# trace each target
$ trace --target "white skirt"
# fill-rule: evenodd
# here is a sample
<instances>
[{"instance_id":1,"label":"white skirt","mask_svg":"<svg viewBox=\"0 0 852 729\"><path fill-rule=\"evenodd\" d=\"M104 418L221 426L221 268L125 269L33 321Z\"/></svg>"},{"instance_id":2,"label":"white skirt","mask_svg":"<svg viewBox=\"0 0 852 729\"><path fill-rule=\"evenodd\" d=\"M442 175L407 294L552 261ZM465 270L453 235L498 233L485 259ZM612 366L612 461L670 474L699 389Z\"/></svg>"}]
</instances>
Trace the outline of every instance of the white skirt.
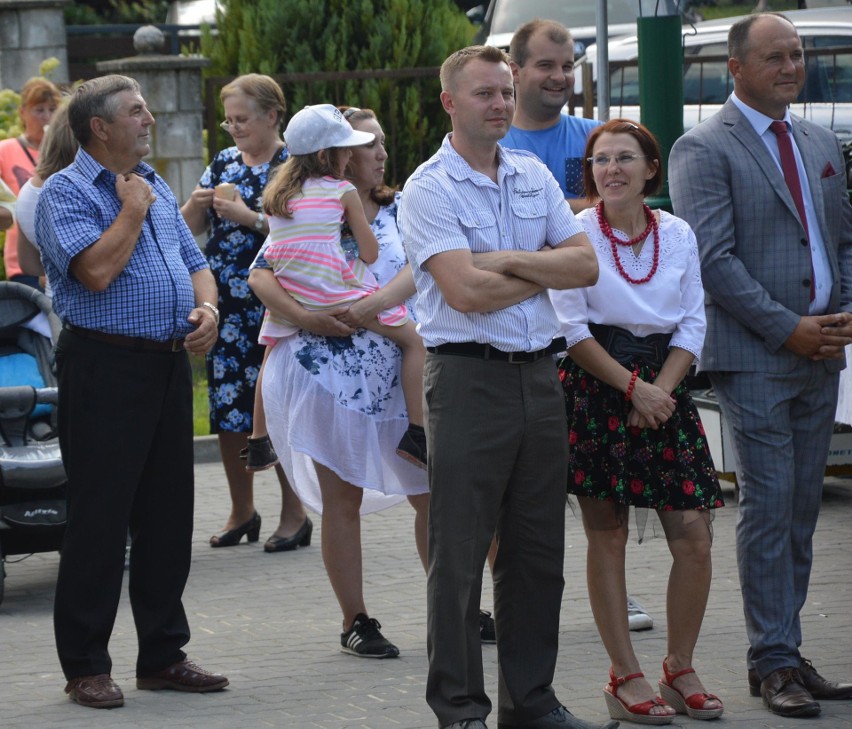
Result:
<instances>
[{"instance_id":1,"label":"white skirt","mask_svg":"<svg viewBox=\"0 0 852 729\"><path fill-rule=\"evenodd\" d=\"M365 330L359 330L352 337L328 338L302 332L280 340L271 351L263 372L262 391L269 435L290 482L305 506L322 514L322 501L314 461L327 467L345 481L364 490L361 513L368 513L395 505L409 496L428 492L426 473L395 454L396 445L409 425L400 380L401 350L389 340Z\"/></svg>"}]
</instances>

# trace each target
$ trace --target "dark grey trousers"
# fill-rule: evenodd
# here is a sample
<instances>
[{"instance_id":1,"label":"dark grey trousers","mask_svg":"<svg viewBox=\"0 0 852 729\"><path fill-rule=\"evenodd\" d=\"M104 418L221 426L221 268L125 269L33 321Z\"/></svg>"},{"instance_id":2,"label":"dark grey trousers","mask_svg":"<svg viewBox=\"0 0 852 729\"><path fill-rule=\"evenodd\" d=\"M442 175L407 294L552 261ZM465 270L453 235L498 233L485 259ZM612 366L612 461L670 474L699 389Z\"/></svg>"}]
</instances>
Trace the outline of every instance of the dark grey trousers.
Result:
<instances>
[{"instance_id":1,"label":"dark grey trousers","mask_svg":"<svg viewBox=\"0 0 852 729\"><path fill-rule=\"evenodd\" d=\"M426 402L430 492L428 600L428 644L429 668L426 699L443 726L462 719L487 716L492 707L484 688L478 618L483 570L492 536L497 533L499 545L494 572L494 600L499 662L498 721L518 725L547 713L560 705L551 685L555 669L560 608L563 588L564 513L567 470L567 430L564 403L555 365L550 357L526 365L431 353L426 359L424 394Z\"/></svg>"}]
</instances>

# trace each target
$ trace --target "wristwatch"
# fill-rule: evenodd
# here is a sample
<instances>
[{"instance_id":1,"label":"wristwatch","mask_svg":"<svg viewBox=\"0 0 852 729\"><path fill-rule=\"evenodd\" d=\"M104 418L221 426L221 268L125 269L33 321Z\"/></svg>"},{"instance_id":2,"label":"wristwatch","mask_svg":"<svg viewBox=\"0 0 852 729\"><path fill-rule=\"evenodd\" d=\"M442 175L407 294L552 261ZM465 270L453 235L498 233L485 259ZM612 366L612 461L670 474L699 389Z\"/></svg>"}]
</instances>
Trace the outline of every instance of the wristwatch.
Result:
<instances>
[{"instance_id":1,"label":"wristwatch","mask_svg":"<svg viewBox=\"0 0 852 729\"><path fill-rule=\"evenodd\" d=\"M259 232L263 232L264 228L264 224L266 220L266 215L262 212L258 212L257 217L253 224L254 229Z\"/></svg>"},{"instance_id":2,"label":"wristwatch","mask_svg":"<svg viewBox=\"0 0 852 729\"><path fill-rule=\"evenodd\" d=\"M220 318L220 314L218 308L210 302L206 301L202 302L201 306L208 309L213 313L217 327L219 324Z\"/></svg>"}]
</instances>

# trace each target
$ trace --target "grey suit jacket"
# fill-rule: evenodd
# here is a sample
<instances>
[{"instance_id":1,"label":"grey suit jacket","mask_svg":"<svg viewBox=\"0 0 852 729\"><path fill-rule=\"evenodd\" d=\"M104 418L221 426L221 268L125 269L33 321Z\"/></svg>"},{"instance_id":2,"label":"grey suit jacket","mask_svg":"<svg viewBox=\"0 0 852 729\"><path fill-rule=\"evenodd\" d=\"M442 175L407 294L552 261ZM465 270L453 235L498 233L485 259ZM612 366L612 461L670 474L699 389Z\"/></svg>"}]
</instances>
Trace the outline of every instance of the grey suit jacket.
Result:
<instances>
[{"instance_id":1,"label":"grey suit jacket","mask_svg":"<svg viewBox=\"0 0 852 729\"><path fill-rule=\"evenodd\" d=\"M807 315L810 299L811 260L805 232L780 168L747 119L730 99L717 114L686 133L673 146L669 164L670 193L675 214L687 221L696 233L699 246L706 299L707 330L701 362L701 370L787 372L794 368L799 358L783 346L803 315ZM845 167L840 145L834 133L797 117L792 118L793 134L804 163L833 278L828 312L852 311L852 212L847 195ZM843 369L843 360L825 360L827 371Z\"/></svg>"}]
</instances>

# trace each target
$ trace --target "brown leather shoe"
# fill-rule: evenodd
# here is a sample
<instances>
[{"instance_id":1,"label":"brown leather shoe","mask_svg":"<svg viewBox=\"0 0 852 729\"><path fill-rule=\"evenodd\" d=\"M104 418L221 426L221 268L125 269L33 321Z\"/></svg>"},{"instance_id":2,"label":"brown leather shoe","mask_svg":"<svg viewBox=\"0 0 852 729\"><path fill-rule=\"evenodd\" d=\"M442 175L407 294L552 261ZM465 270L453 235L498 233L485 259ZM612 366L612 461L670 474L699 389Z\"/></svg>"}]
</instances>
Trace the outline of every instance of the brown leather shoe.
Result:
<instances>
[{"instance_id":1,"label":"brown leather shoe","mask_svg":"<svg viewBox=\"0 0 852 729\"><path fill-rule=\"evenodd\" d=\"M113 708L123 706L124 698L121 690L108 674L98 674L100 675L78 677L70 680L65 687L65 691L71 699L82 706L94 708Z\"/></svg>"},{"instance_id":2,"label":"brown leather shoe","mask_svg":"<svg viewBox=\"0 0 852 729\"><path fill-rule=\"evenodd\" d=\"M838 683L827 680L817 672L810 660L802 658L799 668L799 673L802 679L802 684L815 699L843 700L852 698L852 683Z\"/></svg>"},{"instance_id":3,"label":"brown leather shoe","mask_svg":"<svg viewBox=\"0 0 852 729\"><path fill-rule=\"evenodd\" d=\"M137 677L137 688L141 690L159 690L163 689L187 692L209 692L222 690L229 685L228 679L221 674L210 672L198 666L188 659L184 660L174 664L153 675L142 677Z\"/></svg>"},{"instance_id":4,"label":"brown leather shoe","mask_svg":"<svg viewBox=\"0 0 852 729\"><path fill-rule=\"evenodd\" d=\"M832 700L846 700L852 698L852 683L840 683L829 681L819 674L808 659L801 658L799 670L803 685L815 699ZM760 696L760 682L757 673L753 668L748 670L748 679L750 694L755 697Z\"/></svg>"},{"instance_id":5,"label":"brown leather shoe","mask_svg":"<svg viewBox=\"0 0 852 729\"><path fill-rule=\"evenodd\" d=\"M802 684L802 678L797 668L782 668L771 673L761 682L761 695L766 706L771 712L781 716L790 717L808 717L817 716L822 709L819 704Z\"/></svg>"}]
</instances>

